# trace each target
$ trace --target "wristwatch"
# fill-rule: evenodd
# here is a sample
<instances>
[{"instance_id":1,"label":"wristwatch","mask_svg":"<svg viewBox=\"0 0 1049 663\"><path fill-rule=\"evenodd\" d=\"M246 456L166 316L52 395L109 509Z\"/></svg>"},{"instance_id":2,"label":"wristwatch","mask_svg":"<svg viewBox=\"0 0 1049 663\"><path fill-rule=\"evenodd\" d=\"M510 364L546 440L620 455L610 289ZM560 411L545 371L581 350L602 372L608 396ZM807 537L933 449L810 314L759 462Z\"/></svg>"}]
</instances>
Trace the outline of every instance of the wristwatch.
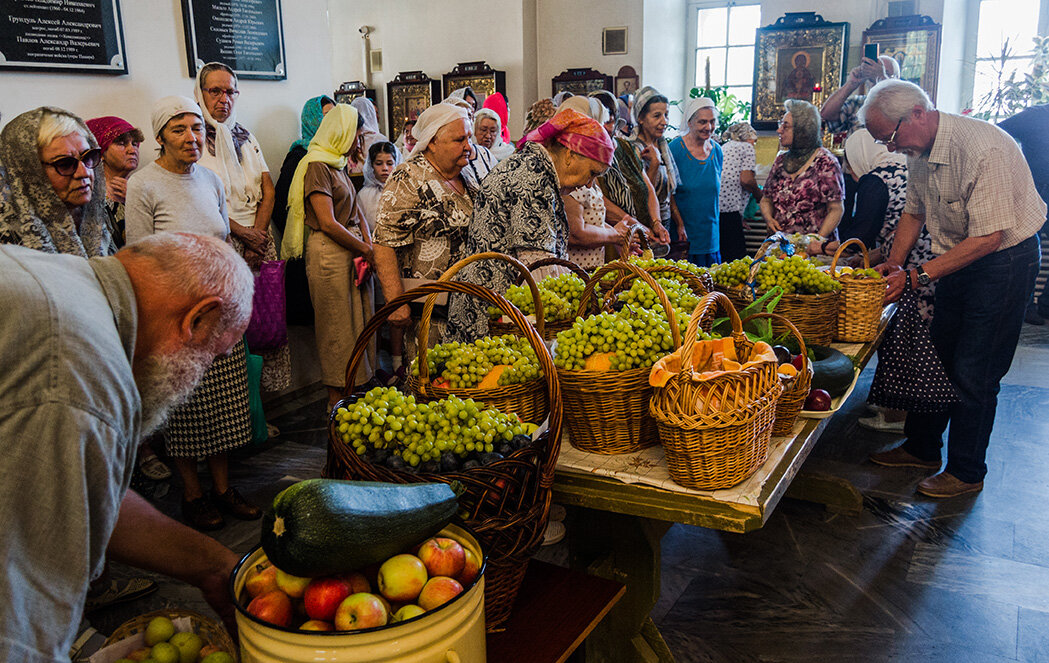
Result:
<instances>
[{"instance_id":1,"label":"wristwatch","mask_svg":"<svg viewBox=\"0 0 1049 663\"><path fill-rule=\"evenodd\" d=\"M926 273L923 267L919 265L916 270L918 282L920 286L926 286L930 284L932 280L930 276Z\"/></svg>"}]
</instances>

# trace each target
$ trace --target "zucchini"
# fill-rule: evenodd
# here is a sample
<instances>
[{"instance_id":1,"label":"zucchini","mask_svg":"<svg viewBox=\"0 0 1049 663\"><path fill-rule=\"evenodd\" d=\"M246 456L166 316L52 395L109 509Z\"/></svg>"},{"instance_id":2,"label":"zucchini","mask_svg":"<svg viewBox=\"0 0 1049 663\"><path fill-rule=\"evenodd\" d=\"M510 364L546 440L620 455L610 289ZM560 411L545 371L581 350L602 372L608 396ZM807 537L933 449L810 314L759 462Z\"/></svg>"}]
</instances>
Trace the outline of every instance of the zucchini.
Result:
<instances>
[{"instance_id":1,"label":"zucchini","mask_svg":"<svg viewBox=\"0 0 1049 663\"><path fill-rule=\"evenodd\" d=\"M824 346L809 346L813 358L812 362L813 372L811 387L826 390L832 398L843 395L848 389L854 378L854 366L851 359L836 349Z\"/></svg>"},{"instance_id":2,"label":"zucchini","mask_svg":"<svg viewBox=\"0 0 1049 663\"><path fill-rule=\"evenodd\" d=\"M262 547L268 558L278 568L295 576L310 577L347 573L384 560L405 551L441 530L458 511L457 495L449 485L441 483L400 484L324 479L310 479L292 485L277 495L262 520Z\"/></svg>"}]
</instances>

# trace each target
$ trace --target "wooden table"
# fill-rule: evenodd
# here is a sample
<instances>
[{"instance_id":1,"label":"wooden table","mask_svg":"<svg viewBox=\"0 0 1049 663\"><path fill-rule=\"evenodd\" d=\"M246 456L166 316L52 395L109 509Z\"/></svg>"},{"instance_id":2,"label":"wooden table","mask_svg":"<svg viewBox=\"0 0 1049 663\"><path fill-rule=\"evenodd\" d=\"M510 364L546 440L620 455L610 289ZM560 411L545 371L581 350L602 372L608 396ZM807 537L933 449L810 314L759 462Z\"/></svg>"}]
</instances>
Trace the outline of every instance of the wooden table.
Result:
<instances>
[{"instance_id":1,"label":"wooden table","mask_svg":"<svg viewBox=\"0 0 1049 663\"><path fill-rule=\"evenodd\" d=\"M648 615L660 593L660 541L672 524L681 523L740 533L761 529L784 495L825 504L831 510L857 514L862 508L862 496L849 482L833 476L804 473L800 469L831 419L804 419L794 435L786 441L783 453L759 468L760 488L745 502L723 501L707 495L679 493L647 485L622 483L616 479L559 467L554 480L554 501L573 508L569 525L570 564L599 576L619 580L627 585L626 596L597 627L587 645L587 661L673 661L673 657ZM884 311L875 340L865 344L852 356L861 371L873 356L896 309L892 305Z\"/></svg>"}]
</instances>

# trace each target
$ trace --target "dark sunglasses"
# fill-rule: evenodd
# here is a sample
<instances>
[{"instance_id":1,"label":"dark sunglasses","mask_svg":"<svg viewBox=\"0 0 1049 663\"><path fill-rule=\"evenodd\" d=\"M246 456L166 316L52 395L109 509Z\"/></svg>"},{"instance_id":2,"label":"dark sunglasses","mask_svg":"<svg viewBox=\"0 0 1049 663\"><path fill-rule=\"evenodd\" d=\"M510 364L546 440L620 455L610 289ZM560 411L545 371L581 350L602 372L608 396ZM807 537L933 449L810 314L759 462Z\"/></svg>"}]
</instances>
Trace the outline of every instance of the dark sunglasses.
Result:
<instances>
[{"instance_id":1,"label":"dark sunglasses","mask_svg":"<svg viewBox=\"0 0 1049 663\"><path fill-rule=\"evenodd\" d=\"M45 165L54 168L58 174L66 177L73 176L82 162L89 172L97 167L102 158L102 151L98 148L94 148L86 151L77 156L67 156L61 157L50 162L45 162Z\"/></svg>"}]
</instances>

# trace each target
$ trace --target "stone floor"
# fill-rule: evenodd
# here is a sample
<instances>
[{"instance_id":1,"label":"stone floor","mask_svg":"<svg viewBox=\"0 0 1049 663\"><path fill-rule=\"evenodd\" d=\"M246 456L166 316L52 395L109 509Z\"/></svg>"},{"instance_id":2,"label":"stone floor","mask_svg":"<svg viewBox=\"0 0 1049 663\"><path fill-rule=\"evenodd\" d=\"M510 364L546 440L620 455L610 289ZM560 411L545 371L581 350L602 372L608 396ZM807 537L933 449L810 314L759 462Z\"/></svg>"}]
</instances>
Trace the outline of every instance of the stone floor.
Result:
<instances>
[{"instance_id":1,"label":"stone floor","mask_svg":"<svg viewBox=\"0 0 1049 663\"><path fill-rule=\"evenodd\" d=\"M849 479L863 492L866 508L857 518L830 514L818 506L785 498L762 530L742 536L676 524L663 539L662 595L652 614L678 662L908 661L947 662L1049 661L1049 473L1045 444L1049 438L1049 378L1049 327L1025 326L1020 348L1000 393L998 414L988 456L989 471L982 494L938 502L913 493L922 472L876 467L865 460L869 452L896 445L898 436L869 432L856 425L873 371L866 370L843 415L835 417L805 467ZM269 413L282 432L279 438L251 451L233 465L234 482L252 499L263 504L292 481L319 475L324 462L326 438L321 392L302 393ZM91 615L93 625L104 633L137 614L169 605L208 611L196 591L179 583L160 579L160 591L132 604L113 607ZM233 522L215 536L238 552L247 552L258 542L258 522ZM175 486L154 501L167 512L176 516L180 490ZM566 558L563 544L541 550L540 557L559 562ZM122 578L133 571L116 566L113 574Z\"/></svg>"}]
</instances>

